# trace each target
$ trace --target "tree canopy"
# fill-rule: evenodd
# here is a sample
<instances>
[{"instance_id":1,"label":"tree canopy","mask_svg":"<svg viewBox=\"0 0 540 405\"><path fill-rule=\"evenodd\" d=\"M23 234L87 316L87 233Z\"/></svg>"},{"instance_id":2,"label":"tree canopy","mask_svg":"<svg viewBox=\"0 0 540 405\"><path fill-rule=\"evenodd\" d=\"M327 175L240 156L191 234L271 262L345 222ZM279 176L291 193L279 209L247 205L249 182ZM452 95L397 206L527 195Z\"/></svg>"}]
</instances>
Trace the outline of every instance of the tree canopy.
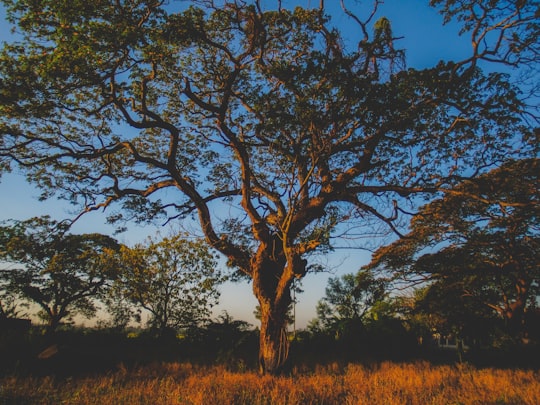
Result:
<instances>
[{"instance_id":1,"label":"tree canopy","mask_svg":"<svg viewBox=\"0 0 540 405\"><path fill-rule=\"evenodd\" d=\"M360 35L351 45L331 22L325 7L285 9L278 0L275 9L264 9L258 1L193 1L191 7L174 10L161 1L42 2L5 0L10 20L17 24L21 40L4 46L0 59L0 157L3 167L17 165L42 188L44 198L56 194L83 206L83 212L108 208L111 220L131 219L145 221L163 217L170 221L195 214L206 241L253 281L253 290L261 306L260 369L272 372L279 370L286 357L284 327L292 282L310 270L310 256L331 246L334 237L374 220L399 233L399 221L412 203L495 166L511 156L531 154L533 129L523 118L525 107L518 91L501 72L483 73L476 62L489 54L475 50L472 60L441 63L424 70L407 69L388 20L377 16L377 5L356 11L343 7ZM520 36L536 31L530 8L517 3L521 23L502 32ZM535 49L534 45L516 41L512 55ZM489 10L476 20L490 28ZM445 13L460 17L449 0Z\"/></svg>"},{"instance_id":2,"label":"tree canopy","mask_svg":"<svg viewBox=\"0 0 540 405\"><path fill-rule=\"evenodd\" d=\"M378 250L374 256L371 268L385 268L406 279L435 281L430 291L435 301L444 302L446 295L455 297L446 300L456 310L458 300L463 300L462 307L482 307L475 312L485 312L488 307L507 322L509 331L514 335L522 335L524 316L527 307L536 307L540 291L540 237L540 195L538 187L539 159L530 159L509 162L473 180L468 180L446 192L445 196L424 206L412 221L411 230L404 238Z\"/></svg>"},{"instance_id":3,"label":"tree canopy","mask_svg":"<svg viewBox=\"0 0 540 405\"><path fill-rule=\"evenodd\" d=\"M175 330L196 326L208 318L211 307L216 304L219 294L216 286L224 280L215 257L201 240L188 240L182 234L156 241L149 238L146 244L141 244L131 248L123 247L121 254L120 274L116 282L116 294L131 303L141 307L150 312L151 316L150 325L162 335L169 330Z\"/></svg>"},{"instance_id":4,"label":"tree canopy","mask_svg":"<svg viewBox=\"0 0 540 405\"><path fill-rule=\"evenodd\" d=\"M340 277L330 278L327 286L325 290L325 296L317 303L317 310L318 320L324 330L335 331L346 328L350 324L362 321L368 311L379 301L384 299L385 295L385 281L375 279L370 271L360 271L357 275L350 274L346 274Z\"/></svg>"},{"instance_id":5,"label":"tree canopy","mask_svg":"<svg viewBox=\"0 0 540 405\"><path fill-rule=\"evenodd\" d=\"M41 316L46 320L49 332L54 332L62 320L69 318L77 312L90 317L96 312L95 300L116 276L117 270L115 256L120 246L114 239L106 235L94 234L75 235L66 233L66 225L45 217L16 221L13 225L0 227L0 259L5 267L0 271L1 287L21 299L37 304L41 309Z\"/></svg>"}]
</instances>

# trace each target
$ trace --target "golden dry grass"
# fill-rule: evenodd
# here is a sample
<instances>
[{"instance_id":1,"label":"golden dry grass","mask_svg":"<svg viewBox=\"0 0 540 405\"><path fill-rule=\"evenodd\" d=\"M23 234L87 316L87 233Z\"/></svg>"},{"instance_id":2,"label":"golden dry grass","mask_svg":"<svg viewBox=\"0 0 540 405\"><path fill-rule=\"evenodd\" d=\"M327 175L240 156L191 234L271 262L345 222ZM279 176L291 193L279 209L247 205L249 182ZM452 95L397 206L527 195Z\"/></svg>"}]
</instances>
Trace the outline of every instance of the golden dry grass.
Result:
<instances>
[{"instance_id":1,"label":"golden dry grass","mask_svg":"<svg viewBox=\"0 0 540 405\"><path fill-rule=\"evenodd\" d=\"M370 367L354 364L343 367L335 364L309 371L294 370L290 375L280 377L260 376L253 372L232 372L221 366L209 367L194 366L188 363L157 364L131 369L120 366L118 370L102 376L59 379L48 377L5 377L0 380L0 404L164 404L195 404L199 405L222 404L267 404L271 405L292 404L445 404L517 404L540 405L540 376L537 371L523 370L477 369L467 366L435 366L425 362L398 364L387 362Z\"/></svg>"}]
</instances>

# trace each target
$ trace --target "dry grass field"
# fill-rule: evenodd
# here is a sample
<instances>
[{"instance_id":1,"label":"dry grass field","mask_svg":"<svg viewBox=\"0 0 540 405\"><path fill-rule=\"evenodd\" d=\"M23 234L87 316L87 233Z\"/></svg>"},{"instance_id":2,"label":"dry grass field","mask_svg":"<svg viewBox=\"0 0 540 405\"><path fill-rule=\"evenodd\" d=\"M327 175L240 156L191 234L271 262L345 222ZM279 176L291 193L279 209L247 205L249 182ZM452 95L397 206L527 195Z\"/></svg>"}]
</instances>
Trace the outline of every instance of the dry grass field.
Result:
<instances>
[{"instance_id":1,"label":"dry grass field","mask_svg":"<svg viewBox=\"0 0 540 405\"><path fill-rule=\"evenodd\" d=\"M196 366L189 363L157 363L141 367L127 368L121 365L116 370L102 375L60 378L51 376L29 377L6 376L0 378L0 404L195 404L199 405L222 404L266 404L270 405L293 404L434 404L519 404L540 405L540 375L539 371L508 369L479 369L464 365L433 365L427 362L419 362L403 364L384 362L370 366L352 364L345 366L337 364L311 369L294 369L285 377L260 376L252 371L233 372L223 366Z\"/></svg>"}]
</instances>

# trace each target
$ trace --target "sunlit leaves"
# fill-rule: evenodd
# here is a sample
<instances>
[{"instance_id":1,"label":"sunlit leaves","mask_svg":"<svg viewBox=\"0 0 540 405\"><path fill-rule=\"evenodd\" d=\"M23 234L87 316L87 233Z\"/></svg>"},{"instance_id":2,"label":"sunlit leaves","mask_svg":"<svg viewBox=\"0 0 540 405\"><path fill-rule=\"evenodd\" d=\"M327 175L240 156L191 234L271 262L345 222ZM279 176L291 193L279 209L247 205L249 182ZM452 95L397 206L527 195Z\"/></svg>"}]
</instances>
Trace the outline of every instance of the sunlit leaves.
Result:
<instances>
[{"instance_id":1,"label":"sunlit leaves","mask_svg":"<svg viewBox=\"0 0 540 405\"><path fill-rule=\"evenodd\" d=\"M353 202L366 186L430 191L457 176L493 162L510 153L521 129L515 118L521 110L517 92L500 75L484 76L478 71L460 75L450 63L422 71L404 70L402 66L384 79L372 69L373 48L380 42L378 59L397 59L390 22L382 17L374 26L373 43L364 42L357 50L340 46L341 32L328 28L329 18L314 8L261 12L255 6L241 7L233 3L217 8L191 8L168 14L167 9L146 1L112 3L104 1L89 5L60 2L19 2L10 4L11 17L27 35L24 47L9 44L3 52L6 101L1 107L8 126L2 151L19 159L50 193L63 189L64 195L89 207L111 204L114 200L129 199L123 207L142 219L165 213L172 217L188 212L185 202L170 204L156 195L158 190L175 188L185 193L189 187L201 188L211 201L229 197L247 181L253 186L253 203L277 232L291 214L306 209L312 199L350 172L352 177L331 194L340 201ZM249 177L241 178L242 168L249 166Z\"/></svg>"},{"instance_id":2,"label":"sunlit leaves","mask_svg":"<svg viewBox=\"0 0 540 405\"><path fill-rule=\"evenodd\" d=\"M123 298L133 305L141 307L150 312L152 317L149 324L162 334L168 329L175 329L198 325L206 319L212 306L216 304L219 294L216 286L225 279L218 268L215 255L205 247L202 241L185 239L184 234L160 240L149 239L147 243L130 248L124 248L122 254L121 275L117 281L115 287L117 297Z\"/></svg>"}]
</instances>

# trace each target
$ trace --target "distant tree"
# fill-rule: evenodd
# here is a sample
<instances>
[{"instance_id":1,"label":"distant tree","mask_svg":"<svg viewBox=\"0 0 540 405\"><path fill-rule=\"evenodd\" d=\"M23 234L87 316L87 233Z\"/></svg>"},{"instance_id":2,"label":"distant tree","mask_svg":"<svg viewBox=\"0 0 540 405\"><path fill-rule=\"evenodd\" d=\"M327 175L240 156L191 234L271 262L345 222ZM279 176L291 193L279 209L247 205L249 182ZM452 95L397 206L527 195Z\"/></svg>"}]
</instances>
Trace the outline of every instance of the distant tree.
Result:
<instances>
[{"instance_id":1,"label":"distant tree","mask_svg":"<svg viewBox=\"0 0 540 405\"><path fill-rule=\"evenodd\" d=\"M229 362L236 361L242 364L242 358L246 357L246 353L241 350L254 342L256 348L257 336L257 332L252 325L245 321L234 319L225 310L218 318L209 322L202 330L202 342L211 348L207 347L206 351L217 350L217 361L227 361Z\"/></svg>"},{"instance_id":2,"label":"distant tree","mask_svg":"<svg viewBox=\"0 0 540 405\"><path fill-rule=\"evenodd\" d=\"M355 28L345 32L331 21L323 0L317 8L285 8L280 3L235 0L187 2L194 7L170 7L166 1L111 1L85 2L5 0L10 21L18 25L18 43L5 44L0 56L0 169L17 165L26 170L29 179L43 188L45 198L57 192L72 202L79 202L87 212L120 203L122 211L110 219L152 220L161 215L172 221L195 214L208 244L226 256L229 262L250 279L261 309L260 370L277 374L288 350L283 338L293 282L312 270L311 256L329 249L336 236L354 236L359 227L372 230L374 221L399 233L401 215L421 196L426 198L462 178L478 174L510 155L530 154L531 125L523 122L524 103L519 93L500 72L484 74L475 62L490 55L475 48L472 60L444 62L422 70L407 69L389 20L377 17L378 0L370 7L346 8L347 1L340 2ZM518 12L521 31L487 18L494 14L479 1L474 3L486 13L459 19L469 29L470 21L504 32L503 39L535 34L536 9L523 2L503 2L513 5L499 14ZM535 45L516 40L512 55L524 55ZM480 44L491 43L491 37L478 37Z\"/></svg>"},{"instance_id":3,"label":"distant tree","mask_svg":"<svg viewBox=\"0 0 540 405\"><path fill-rule=\"evenodd\" d=\"M7 280L2 277L0 279L0 320L4 319L15 318L21 316L25 316L25 314L21 312L23 307L26 308L28 304L21 302L16 292L11 290L9 286L8 280Z\"/></svg>"},{"instance_id":4,"label":"distant tree","mask_svg":"<svg viewBox=\"0 0 540 405\"><path fill-rule=\"evenodd\" d=\"M12 221L13 225L0 227L0 259L3 265L0 275L2 282L1 286L22 299L37 304L41 309L40 315L47 323L48 332L54 332L62 320L69 319L75 314L79 313L89 317L94 315L96 311L95 301L116 276L116 255L120 247L116 240L106 235L96 234L75 235L66 233L68 229L66 224L51 220L48 216L21 221Z\"/></svg>"},{"instance_id":5,"label":"distant tree","mask_svg":"<svg viewBox=\"0 0 540 405\"><path fill-rule=\"evenodd\" d=\"M317 303L317 311L319 326L322 330L337 332L342 330L356 323L361 323L368 312L376 303L384 298L385 294L385 285L384 281L374 278L372 273L368 271L361 271L355 275L353 274L346 274L340 277L330 278L325 291L325 296ZM313 322L312 327L317 325Z\"/></svg>"},{"instance_id":6,"label":"distant tree","mask_svg":"<svg viewBox=\"0 0 540 405\"><path fill-rule=\"evenodd\" d=\"M504 340L508 340L503 319L499 314L488 306L478 296L471 296L463 293L463 284L457 283L449 283L437 280L422 289L422 294L417 296L408 321L416 328L420 328L423 321L426 326L431 326L431 332L440 334L442 336L451 336L457 339L466 341L469 346L492 346L500 343L501 336L505 336Z\"/></svg>"},{"instance_id":7,"label":"distant tree","mask_svg":"<svg viewBox=\"0 0 540 405\"><path fill-rule=\"evenodd\" d=\"M140 323L142 322L142 308L134 304L123 297L118 287L118 283L114 283L112 287L102 299L108 313L108 317L99 320L97 325L101 328L106 328L124 332L131 322Z\"/></svg>"},{"instance_id":8,"label":"distant tree","mask_svg":"<svg viewBox=\"0 0 540 405\"><path fill-rule=\"evenodd\" d=\"M479 306L493 309L506 322L508 332L515 336L523 335L526 309L536 305L540 292L540 195L538 178L540 162L537 158L518 161L512 161L474 180L465 181L445 193L444 197L424 206L412 222L411 231L406 237L378 250L375 254L369 268L383 268L392 270L405 278L432 282L428 295L436 306L446 303L448 307L446 313L457 311L462 314L482 311Z\"/></svg>"},{"instance_id":9,"label":"distant tree","mask_svg":"<svg viewBox=\"0 0 540 405\"><path fill-rule=\"evenodd\" d=\"M383 316L392 316L403 321L403 323L412 336L414 336L419 344L428 343L432 340L434 334L438 332L443 332L443 326L444 320L439 314L434 311L425 311L421 304L427 292L427 287L419 287L409 290L404 294L394 296L389 300L385 300L383 307L384 311Z\"/></svg>"},{"instance_id":10,"label":"distant tree","mask_svg":"<svg viewBox=\"0 0 540 405\"><path fill-rule=\"evenodd\" d=\"M212 306L216 304L219 296L217 285L225 279L217 266L216 256L209 250L202 240L197 239L189 240L182 234L157 241L150 238L147 243L138 245L133 248L123 247L122 252L121 276L116 281L115 292L126 300L150 312L151 316L150 325L162 335L167 331L196 326L208 318Z\"/></svg>"},{"instance_id":11,"label":"distant tree","mask_svg":"<svg viewBox=\"0 0 540 405\"><path fill-rule=\"evenodd\" d=\"M253 330L253 325L245 321L234 319L227 311L223 311L217 318L217 319L210 322L206 325L205 329L210 332L219 335L239 334ZM228 339L232 345L234 343L235 339Z\"/></svg>"}]
</instances>

